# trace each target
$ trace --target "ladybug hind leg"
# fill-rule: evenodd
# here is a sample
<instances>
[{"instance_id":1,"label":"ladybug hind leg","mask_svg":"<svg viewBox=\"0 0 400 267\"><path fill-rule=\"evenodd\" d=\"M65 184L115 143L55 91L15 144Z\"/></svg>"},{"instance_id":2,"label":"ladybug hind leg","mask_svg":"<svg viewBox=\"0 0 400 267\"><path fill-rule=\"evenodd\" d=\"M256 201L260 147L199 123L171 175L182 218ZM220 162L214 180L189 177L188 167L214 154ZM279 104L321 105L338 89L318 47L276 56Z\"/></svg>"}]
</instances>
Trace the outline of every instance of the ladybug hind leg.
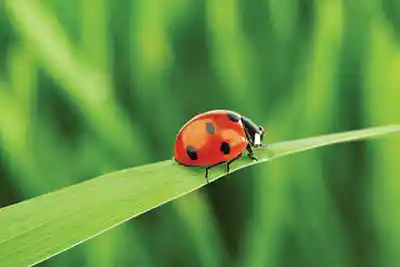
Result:
<instances>
[{"instance_id":1,"label":"ladybug hind leg","mask_svg":"<svg viewBox=\"0 0 400 267\"><path fill-rule=\"evenodd\" d=\"M230 174L230 164L231 164L242 156L242 153L239 154L239 155L232 159L228 161L224 161L211 165L205 168L205 178L207 183L209 183L208 175L209 169L217 166L222 164L226 162L226 172L227 177L229 178Z\"/></svg>"},{"instance_id":2,"label":"ladybug hind leg","mask_svg":"<svg viewBox=\"0 0 400 267\"><path fill-rule=\"evenodd\" d=\"M209 169L215 167L224 163L226 162L224 161L217 163L206 167L205 170L205 178L207 183L209 183L208 174Z\"/></svg>"}]
</instances>

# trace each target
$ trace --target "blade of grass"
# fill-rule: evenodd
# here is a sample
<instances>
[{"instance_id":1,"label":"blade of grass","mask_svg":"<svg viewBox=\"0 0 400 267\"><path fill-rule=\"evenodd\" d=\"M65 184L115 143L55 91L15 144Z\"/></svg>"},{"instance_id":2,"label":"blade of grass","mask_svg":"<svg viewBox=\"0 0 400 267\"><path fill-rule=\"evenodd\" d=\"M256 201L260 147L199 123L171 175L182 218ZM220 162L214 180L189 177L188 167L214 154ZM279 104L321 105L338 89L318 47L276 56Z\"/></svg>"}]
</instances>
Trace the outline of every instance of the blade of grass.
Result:
<instances>
[{"instance_id":1,"label":"blade of grass","mask_svg":"<svg viewBox=\"0 0 400 267\"><path fill-rule=\"evenodd\" d=\"M28 198L32 192L39 192L45 188L46 188L46 181L43 179L34 179L31 177L39 177L40 171L36 160L30 149L30 143L28 127L29 121L27 110L24 107L22 101L15 96L10 92L8 84L0 80L0 142L1 148L7 153L5 158L12 173L18 178L13 180L13 183L17 184L24 191L20 192ZM45 190L41 192L46 192Z\"/></svg>"},{"instance_id":2,"label":"blade of grass","mask_svg":"<svg viewBox=\"0 0 400 267\"><path fill-rule=\"evenodd\" d=\"M29 8L21 1L6 1L5 7L17 32L23 41L27 43L37 56L37 60L52 77L62 86L61 90L69 101L79 111L90 127L100 137L104 144L123 158L131 158L137 164L143 163L150 157L144 142L137 142L143 139L136 124L130 122L123 110L119 108L113 92L112 81L108 74L97 68L74 54L75 47L58 20L56 15L49 12L41 1L33 1Z\"/></svg>"},{"instance_id":3,"label":"blade of grass","mask_svg":"<svg viewBox=\"0 0 400 267\"><path fill-rule=\"evenodd\" d=\"M210 45L210 49L213 67L215 68L219 81L227 92L225 98L237 103L241 103L249 97L248 92L249 87L256 87L257 68L254 67L257 58L254 54L246 37L241 28L240 13L240 3L236 0L214 1L206 1L207 38ZM249 113L249 110L245 110L247 106L241 106L242 114Z\"/></svg>"},{"instance_id":4,"label":"blade of grass","mask_svg":"<svg viewBox=\"0 0 400 267\"><path fill-rule=\"evenodd\" d=\"M80 1L81 23L82 48L84 57L94 66L105 73L108 73L110 64L109 62L110 54L109 56L110 47L109 30L108 26L109 20L109 5L108 1L102 0L103 1L93 0L86 0L84 1Z\"/></svg>"},{"instance_id":5,"label":"blade of grass","mask_svg":"<svg viewBox=\"0 0 400 267\"><path fill-rule=\"evenodd\" d=\"M151 128L150 132L157 132L165 139L174 140L174 129L173 125L177 126L183 120L181 102L175 101L176 95L173 88L170 86L171 70L174 63L173 59L174 57L171 40L168 34L171 23L167 15L168 9L171 4L167 2L162 7L154 8L155 4L150 1L143 2L139 1L134 1L132 7L132 11L130 39L130 54L133 65L132 70L132 82L133 86L132 95L132 104L138 105L138 110L141 110L146 122L150 122L145 126ZM152 117L163 117L157 124L152 123ZM173 102L173 108L168 104ZM146 94L141 93L146 90Z\"/></svg>"},{"instance_id":6,"label":"blade of grass","mask_svg":"<svg viewBox=\"0 0 400 267\"><path fill-rule=\"evenodd\" d=\"M398 205L400 199L398 154L400 150L400 139L388 139L370 145L369 150L372 164L368 166L368 174L371 175L369 188L370 188L368 203L374 203L368 207L366 218L372 220L377 239L378 248L381 252L373 257L375 266L396 267L400 259L400 244L399 240L400 230L400 212ZM368 122L381 122L400 121L400 114L398 110L398 104L400 100L400 78L398 74L400 70L400 47L397 39L393 33L394 28L379 10L379 6L370 13L375 15L370 20L370 27L366 28L369 35L367 41L369 45L366 60L364 81L366 88L366 114L368 114ZM376 90L378 84L380 89Z\"/></svg>"},{"instance_id":7,"label":"blade of grass","mask_svg":"<svg viewBox=\"0 0 400 267\"><path fill-rule=\"evenodd\" d=\"M226 252L223 245L220 234L216 226L217 224L211 210L211 208L202 194L193 193L188 199L175 201L173 206L174 206L182 222L182 227L180 228L182 232L186 231L193 243L193 247L196 251L196 254L202 266L227 266L226 261Z\"/></svg>"},{"instance_id":8,"label":"blade of grass","mask_svg":"<svg viewBox=\"0 0 400 267\"><path fill-rule=\"evenodd\" d=\"M190 168L181 166L170 160L160 162L115 172L38 197L0 210L0 266L26 266L40 262L116 226L127 220L194 190L204 185L203 168ZM234 165L231 172L279 157L331 144L363 139L391 133L400 132L400 125L391 125L309 138L272 144L269 149L261 149L256 152L260 161L252 162L245 157ZM211 170L212 180L216 180L224 175L224 167Z\"/></svg>"}]
</instances>

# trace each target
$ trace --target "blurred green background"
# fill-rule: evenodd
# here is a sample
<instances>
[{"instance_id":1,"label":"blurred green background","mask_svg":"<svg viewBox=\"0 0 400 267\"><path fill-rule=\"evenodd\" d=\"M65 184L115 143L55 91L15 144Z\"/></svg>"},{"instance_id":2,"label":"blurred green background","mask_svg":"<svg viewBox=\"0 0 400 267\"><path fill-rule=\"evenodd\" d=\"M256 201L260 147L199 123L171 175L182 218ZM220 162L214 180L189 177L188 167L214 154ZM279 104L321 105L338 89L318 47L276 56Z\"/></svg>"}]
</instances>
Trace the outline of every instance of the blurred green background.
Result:
<instances>
[{"instance_id":1,"label":"blurred green background","mask_svg":"<svg viewBox=\"0 0 400 267\"><path fill-rule=\"evenodd\" d=\"M247 116L268 129L267 143L365 127L400 122L400 0L343 1L339 0L266 0L262 1L230 0L189 1L185 0L96 0L44 1L1 0L0 9L0 206L7 206L115 170L171 158L176 133L190 117L210 109L232 109ZM389 137L382 140L338 145L285 158L234 173L229 180L223 179L137 218L45 262L39 266L144 266L256 266L398 267L400 262L400 195L399 138Z\"/></svg>"}]
</instances>

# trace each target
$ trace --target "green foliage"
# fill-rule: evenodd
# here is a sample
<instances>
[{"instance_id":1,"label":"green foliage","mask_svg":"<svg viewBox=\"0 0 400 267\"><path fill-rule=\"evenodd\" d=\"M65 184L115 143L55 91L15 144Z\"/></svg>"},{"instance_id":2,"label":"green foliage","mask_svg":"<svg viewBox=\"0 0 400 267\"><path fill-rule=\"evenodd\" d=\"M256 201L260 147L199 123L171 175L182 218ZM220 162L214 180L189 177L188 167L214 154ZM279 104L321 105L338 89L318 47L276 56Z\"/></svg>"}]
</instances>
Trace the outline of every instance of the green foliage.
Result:
<instances>
[{"instance_id":1,"label":"green foliage","mask_svg":"<svg viewBox=\"0 0 400 267\"><path fill-rule=\"evenodd\" d=\"M169 201L201 187L204 183L204 173L179 165L171 160L165 161L115 172L33 199L0 210L0 266L24 266L36 264L48 258L99 234L129 219L137 216ZM267 161L282 156L331 144L368 138L395 132L400 132L400 125L373 128L274 144L267 149L257 151L258 161L242 160L238 162L232 172L245 167ZM214 167L212 181L223 176L225 172L220 169L214 173Z\"/></svg>"},{"instance_id":2,"label":"green foliage","mask_svg":"<svg viewBox=\"0 0 400 267\"><path fill-rule=\"evenodd\" d=\"M399 41L400 9L398 0L372 0L359 3L354 1L280 0L252 1L236 0L216 1L90 0L48 1L2 0L0 4L0 206L4 207L60 189L111 172L171 158L175 135L185 121L203 111L220 108L232 109L251 118L269 131L265 142L270 143L380 125L399 124L400 120L400 48ZM358 142L311 151L235 172L230 179L223 179L139 217L40 264L44 266L80 266L84 267L133 266L153 267L188 266L257 266L281 267L290 266L397 267L400 260L400 195L398 154L400 150L400 138L388 137L375 142ZM29 219L21 215L21 219L6 227L12 227ZM54 240L46 234L38 240ZM199 180L202 172L191 170ZM12 260L22 261L21 253ZM79 233L81 229L72 229L70 233ZM95 204L96 198L84 200ZM54 216L63 212L57 209Z\"/></svg>"}]
</instances>

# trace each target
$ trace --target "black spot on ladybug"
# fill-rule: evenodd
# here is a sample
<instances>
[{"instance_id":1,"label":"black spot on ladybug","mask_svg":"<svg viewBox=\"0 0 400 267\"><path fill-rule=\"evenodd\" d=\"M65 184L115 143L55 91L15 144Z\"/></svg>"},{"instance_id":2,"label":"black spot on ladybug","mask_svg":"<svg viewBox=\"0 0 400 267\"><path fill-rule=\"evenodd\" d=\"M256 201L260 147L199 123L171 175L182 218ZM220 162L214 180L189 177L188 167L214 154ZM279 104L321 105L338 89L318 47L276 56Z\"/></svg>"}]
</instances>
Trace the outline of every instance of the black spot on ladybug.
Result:
<instances>
[{"instance_id":1,"label":"black spot on ladybug","mask_svg":"<svg viewBox=\"0 0 400 267\"><path fill-rule=\"evenodd\" d=\"M222 142L222 143L220 147L220 151L224 153L225 154L229 154L230 152L230 147L229 143L225 142Z\"/></svg>"},{"instance_id":2,"label":"black spot on ladybug","mask_svg":"<svg viewBox=\"0 0 400 267\"><path fill-rule=\"evenodd\" d=\"M215 133L215 127L213 123L209 122L206 123L206 128L207 132L211 135Z\"/></svg>"},{"instance_id":3,"label":"black spot on ladybug","mask_svg":"<svg viewBox=\"0 0 400 267\"><path fill-rule=\"evenodd\" d=\"M240 119L240 117L236 114L232 112L228 112L228 113L227 115L230 120L234 122L238 122Z\"/></svg>"},{"instance_id":4,"label":"black spot on ladybug","mask_svg":"<svg viewBox=\"0 0 400 267\"><path fill-rule=\"evenodd\" d=\"M190 159L195 160L197 160L198 156L197 158L197 153L195 148L191 146L187 146L186 150L187 154L190 158Z\"/></svg>"}]
</instances>

